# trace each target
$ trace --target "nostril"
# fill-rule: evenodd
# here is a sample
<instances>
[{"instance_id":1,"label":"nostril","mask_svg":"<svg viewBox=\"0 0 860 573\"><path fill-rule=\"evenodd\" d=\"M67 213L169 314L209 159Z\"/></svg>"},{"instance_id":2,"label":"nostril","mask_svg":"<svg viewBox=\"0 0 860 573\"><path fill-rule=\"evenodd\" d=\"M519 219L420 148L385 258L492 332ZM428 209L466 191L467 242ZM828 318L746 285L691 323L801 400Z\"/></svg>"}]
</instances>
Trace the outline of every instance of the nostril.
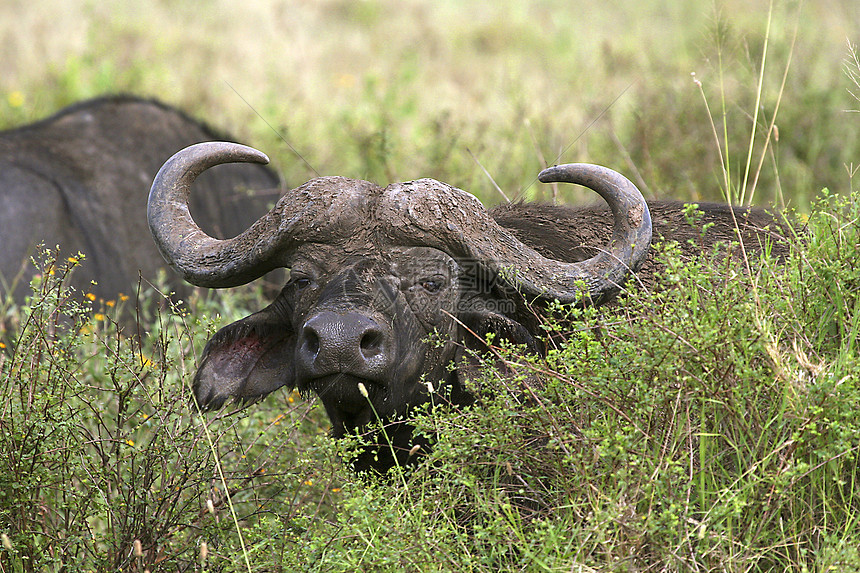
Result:
<instances>
[{"instance_id":1,"label":"nostril","mask_svg":"<svg viewBox=\"0 0 860 573\"><path fill-rule=\"evenodd\" d=\"M320 341L317 332L311 328L305 328L303 333L304 335L304 344L306 351L310 354L312 358L316 357L320 348Z\"/></svg>"},{"instance_id":2,"label":"nostril","mask_svg":"<svg viewBox=\"0 0 860 573\"><path fill-rule=\"evenodd\" d=\"M360 349L362 354L366 359L377 355L381 353L383 349L383 344L384 338L383 333L379 330L371 329L364 332L360 340Z\"/></svg>"}]
</instances>

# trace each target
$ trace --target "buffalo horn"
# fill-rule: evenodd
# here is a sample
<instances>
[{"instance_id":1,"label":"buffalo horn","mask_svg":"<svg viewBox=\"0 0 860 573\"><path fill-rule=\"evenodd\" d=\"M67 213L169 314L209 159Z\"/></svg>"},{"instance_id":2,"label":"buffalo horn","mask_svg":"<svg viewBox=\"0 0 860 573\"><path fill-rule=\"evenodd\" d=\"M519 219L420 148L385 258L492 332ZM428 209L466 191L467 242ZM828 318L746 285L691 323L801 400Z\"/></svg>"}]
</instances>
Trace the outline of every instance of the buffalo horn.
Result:
<instances>
[{"instance_id":1,"label":"buffalo horn","mask_svg":"<svg viewBox=\"0 0 860 573\"><path fill-rule=\"evenodd\" d=\"M567 164L546 169L538 175L542 182L565 182L583 185L599 193L610 206L613 216L613 233L610 245L593 257L582 262L566 262L546 258L529 246L522 243L507 229L498 225L483 206L473 195L440 182L429 179L389 185L379 207L381 220L389 222L389 235L394 242L437 247L460 261L472 261L500 276L508 284L515 287L529 298L556 299L563 303L573 303L582 300L584 295L596 302L617 292L628 273L637 269L647 256L651 238L651 222L647 204L638 189L622 175L605 167L589 164Z\"/></svg>"},{"instance_id":2,"label":"buffalo horn","mask_svg":"<svg viewBox=\"0 0 860 573\"><path fill-rule=\"evenodd\" d=\"M238 144L225 142L208 142L190 146L173 155L157 173L149 194L147 213L150 228L158 248L165 260L189 282L196 285L213 288L227 287L245 284L277 267L264 243L268 234L261 228L266 225L266 217L260 219L247 231L232 239L221 240L211 237L196 224L189 211L188 202L192 183L205 170L224 163L269 163L268 157L258 150ZM236 252L246 253L241 259L234 256Z\"/></svg>"},{"instance_id":3,"label":"buffalo horn","mask_svg":"<svg viewBox=\"0 0 860 573\"><path fill-rule=\"evenodd\" d=\"M366 182L334 178L313 181L280 201L273 209L236 238L221 240L210 237L194 223L187 206L191 183L203 171L218 164L236 162L266 163L268 159L261 152L238 144L211 141L186 148L168 160L155 178L149 198L148 217L154 238L164 258L192 284L213 288L236 286L251 281L273 269L288 264L285 258L291 249L305 241L326 242L339 233L333 214L342 206L375 203L376 218L385 228L377 230L396 244L436 247L461 260L471 260L493 271L528 296L570 303L579 301L586 292L594 301L617 292L629 271L637 269L647 254L651 238L651 217L641 193L628 179L607 168L589 164L558 165L540 172L541 182L565 182L583 185L599 193L609 205L613 215L612 244L592 258L578 263L547 259L500 227L473 195L430 179L392 185L382 190Z\"/></svg>"}]
</instances>

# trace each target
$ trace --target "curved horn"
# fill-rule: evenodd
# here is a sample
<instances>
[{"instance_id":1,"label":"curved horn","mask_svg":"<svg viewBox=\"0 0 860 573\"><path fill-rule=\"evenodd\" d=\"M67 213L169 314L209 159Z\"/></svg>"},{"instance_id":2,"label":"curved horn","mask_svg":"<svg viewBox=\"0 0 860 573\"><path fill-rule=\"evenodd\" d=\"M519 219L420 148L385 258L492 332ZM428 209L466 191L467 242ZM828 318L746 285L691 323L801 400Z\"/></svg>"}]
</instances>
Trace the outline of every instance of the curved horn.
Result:
<instances>
[{"instance_id":1,"label":"curved horn","mask_svg":"<svg viewBox=\"0 0 860 573\"><path fill-rule=\"evenodd\" d=\"M187 205L192 183L206 169L220 164L239 162L267 163L268 159L262 152L240 144L224 142L206 142L190 146L178 152L163 165L153 182L148 203L148 216L151 232L164 259L190 283L209 288L224 288L248 283L276 268L287 266L290 253L301 244L308 242L326 243L354 235L358 221L367 221L366 211L369 200L380 189L375 184L338 177L321 177L310 181L284 195L271 210L238 236L220 241L208 235L193 221Z\"/></svg>"},{"instance_id":2,"label":"curved horn","mask_svg":"<svg viewBox=\"0 0 860 573\"><path fill-rule=\"evenodd\" d=\"M220 240L207 235L194 221L188 209L188 201L192 183L205 170L220 164L239 162L266 164L269 160L265 154L250 147L228 142L207 142L190 146L176 153L161 168L155 178L149 195L147 212L150 228L158 248L165 260L189 282L201 286L217 288L244 284L277 267L268 260L268 252L256 237L265 237L266 217L261 218L247 231L232 239ZM237 251L248 254L240 258L233 256ZM253 229L257 232L249 233Z\"/></svg>"},{"instance_id":3,"label":"curved horn","mask_svg":"<svg viewBox=\"0 0 860 573\"><path fill-rule=\"evenodd\" d=\"M554 166L541 171L538 177L542 183L561 182L582 185L598 193L609 204L613 217L613 232L610 245L592 258L578 263L578 272L585 274L591 297L596 300L606 295L617 292L628 273L637 270L647 256L652 236L652 227L649 209L645 200L636 186L621 174L608 168L591 164L576 163Z\"/></svg>"},{"instance_id":4,"label":"curved horn","mask_svg":"<svg viewBox=\"0 0 860 573\"><path fill-rule=\"evenodd\" d=\"M542 182L564 182L581 184L599 193L609 203L614 219L612 240L608 248L592 258L581 262L566 262L546 258L517 239L511 232L497 224L480 202L471 194L433 180L424 180L392 185L387 188L386 220L393 221L390 235L395 239L439 248L460 259L475 261L496 273L528 296L569 303L582 302L583 283L593 302L618 291L627 273L638 268L647 254L651 238L651 220L647 204L638 189L622 175L605 167L587 164L567 164L546 169L538 175Z\"/></svg>"},{"instance_id":5,"label":"curved horn","mask_svg":"<svg viewBox=\"0 0 860 573\"><path fill-rule=\"evenodd\" d=\"M282 265L291 248L308 241L329 242L351 236L362 223L381 224L380 233L403 243L435 246L454 256L477 261L504 276L527 295L569 303L581 301L580 280L594 301L616 292L627 273L638 268L649 250L651 235L651 221L647 205L638 189L625 177L605 167L586 164L569 164L546 169L538 176L542 182L564 182L580 184L595 190L608 202L614 216L613 235L609 249L583 262L571 263L547 259L497 224L473 195L430 179L391 185L383 190L368 182L337 178L317 178L283 197L273 209L236 238L220 240L208 236L192 219L187 206L191 184L200 173L215 165L234 162L267 163L266 155L249 147L225 142L208 142L186 148L169 159L156 176L149 198L148 215L151 230L164 259L194 285L215 288L242 285ZM373 218L367 210L375 207L378 211Z\"/></svg>"}]
</instances>

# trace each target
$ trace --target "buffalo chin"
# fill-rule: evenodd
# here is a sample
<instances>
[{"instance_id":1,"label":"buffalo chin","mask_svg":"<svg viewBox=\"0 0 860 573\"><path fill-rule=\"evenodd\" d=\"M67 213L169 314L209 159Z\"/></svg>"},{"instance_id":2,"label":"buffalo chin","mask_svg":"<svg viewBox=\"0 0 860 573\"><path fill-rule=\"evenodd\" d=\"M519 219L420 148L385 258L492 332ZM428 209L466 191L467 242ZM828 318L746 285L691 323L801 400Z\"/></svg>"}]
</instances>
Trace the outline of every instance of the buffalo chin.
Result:
<instances>
[{"instance_id":1,"label":"buffalo chin","mask_svg":"<svg viewBox=\"0 0 860 573\"><path fill-rule=\"evenodd\" d=\"M379 383L346 373L341 373L298 382L298 388L304 395L316 394L320 399L332 424L332 436L340 437L357 428L365 427L375 421L381 405L385 403L385 389ZM367 395L362 394L362 386Z\"/></svg>"}]
</instances>

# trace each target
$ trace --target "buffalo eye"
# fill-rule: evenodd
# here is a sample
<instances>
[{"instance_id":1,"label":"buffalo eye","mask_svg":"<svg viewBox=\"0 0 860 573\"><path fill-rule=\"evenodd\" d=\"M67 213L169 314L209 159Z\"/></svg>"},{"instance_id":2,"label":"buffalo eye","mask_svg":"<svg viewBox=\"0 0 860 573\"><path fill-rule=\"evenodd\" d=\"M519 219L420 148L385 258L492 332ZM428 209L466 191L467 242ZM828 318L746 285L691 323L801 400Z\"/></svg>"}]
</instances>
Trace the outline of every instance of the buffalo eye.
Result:
<instances>
[{"instance_id":1,"label":"buffalo eye","mask_svg":"<svg viewBox=\"0 0 860 573\"><path fill-rule=\"evenodd\" d=\"M306 275L298 273L291 273L289 283L297 289L301 290L311 285L311 279Z\"/></svg>"},{"instance_id":2,"label":"buffalo eye","mask_svg":"<svg viewBox=\"0 0 860 573\"><path fill-rule=\"evenodd\" d=\"M437 292L442 288L443 284L442 280L437 278L428 278L426 279L422 279L419 283L421 287L429 293L433 293Z\"/></svg>"}]
</instances>

